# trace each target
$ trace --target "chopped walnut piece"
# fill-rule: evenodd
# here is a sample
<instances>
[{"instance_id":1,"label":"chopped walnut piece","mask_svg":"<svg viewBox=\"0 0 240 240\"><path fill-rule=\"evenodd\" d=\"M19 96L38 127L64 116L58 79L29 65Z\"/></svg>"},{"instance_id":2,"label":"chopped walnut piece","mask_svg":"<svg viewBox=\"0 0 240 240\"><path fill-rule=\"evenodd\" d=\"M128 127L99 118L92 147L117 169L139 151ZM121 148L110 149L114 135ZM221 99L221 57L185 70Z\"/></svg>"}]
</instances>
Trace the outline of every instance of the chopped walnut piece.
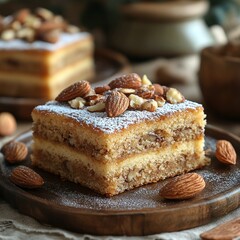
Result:
<instances>
[{"instance_id":1,"label":"chopped walnut piece","mask_svg":"<svg viewBox=\"0 0 240 240\"><path fill-rule=\"evenodd\" d=\"M142 78L142 85L152 85L152 83L145 74Z\"/></svg>"},{"instance_id":2,"label":"chopped walnut piece","mask_svg":"<svg viewBox=\"0 0 240 240\"><path fill-rule=\"evenodd\" d=\"M137 89L135 94L145 99L149 99L153 97L154 95L154 87L151 85L145 86L147 85L143 86L138 89Z\"/></svg>"},{"instance_id":3,"label":"chopped walnut piece","mask_svg":"<svg viewBox=\"0 0 240 240\"><path fill-rule=\"evenodd\" d=\"M163 97L158 95L154 95L154 99L157 103L158 107L162 107L164 105L166 101Z\"/></svg>"},{"instance_id":4,"label":"chopped walnut piece","mask_svg":"<svg viewBox=\"0 0 240 240\"><path fill-rule=\"evenodd\" d=\"M88 111L93 112L103 112L105 109L105 102L100 102L87 108Z\"/></svg>"},{"instance_id":5,"label":"chopped walnut piece","mask_svg":"<svg viewBox=\"0 0 240 240\"><path fill-rule=\"evenodd\" d=\"M146 101L141 105L141 109L144 110L146 110L152 112L156 111L156 110L158 106L157 102L153 99L151 99Z\"/></svg>"},{"instance_id":6,"label":"chopped walnut piece","mask_svg":"<svg viewBox=\"0 0 240 240\"><path fill-rule=\"evenodd\" d=\"M78 97L74 99L69 101L68 102L71 107L76 109L80 109L84 107L86 102L86 100L81 97Z\"/></svg>"},{"instance_id":7,"label":"chopped walnut piece","mask_svg":"<svg viewBox=\"0 0 240 240\"><path fill-rule=\"evenodd\" d=\"M166 93L166 100L170 103L174 104L184 102L185 100L184 96L176 89L174 88L169 88Z\"/></svg>"},{"instance_id":8,"label":"chopped walnut piece","mask_svg":"<svg viewBox=\"0 0 240 240\"><path fill-rule=\"evenodd\" d=\"M129 97L130 102L129 104L130 108L135 109L141 109L141 105L143 104L145 100L141 97L138 96L134 94L131 94Z\"/></svg>"},{"instance_id":9,"label":"chopped walnut piece","mask_svg":"<svg viewBox=\"0 0 240 240\"><path fill-rule=\"evenodd\" d=\"M119 90L117 91L124 93L126 95L134 94L136 91L135 89L127 88L120 88L116 90Z\"/></svg>"},{"instance_id":10,"label":"chopped walnut piece","mask_svg":"<svg viewBox=\"0 0 240 240\"><path fill-rule=\"evenodd\" d=\"M1 35L1 39L7 41L13 40L15 37L15 31L11 29L7 29L7 30L2 31Z\"/></svg>"}]
</instances>

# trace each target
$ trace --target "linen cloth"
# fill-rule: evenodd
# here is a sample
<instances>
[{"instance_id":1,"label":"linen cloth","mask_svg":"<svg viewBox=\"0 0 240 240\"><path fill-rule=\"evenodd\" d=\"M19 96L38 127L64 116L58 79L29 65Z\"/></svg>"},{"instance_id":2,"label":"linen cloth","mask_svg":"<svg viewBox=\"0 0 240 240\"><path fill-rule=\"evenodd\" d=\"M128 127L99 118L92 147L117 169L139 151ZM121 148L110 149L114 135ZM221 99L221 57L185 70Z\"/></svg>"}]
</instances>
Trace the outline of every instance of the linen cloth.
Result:
<instances>
[{"instance_id":1,"label":"linen cloth","mask_svg":"<svg viewBox=\"0 0 240 240\"><path fill-rule=\"evenodd\" d=\"M21 214L16 210L9 206L10 205L0 198L0 240L138 240L142 239L151 240L196 240L201 239L200 236L201 233L210 229L217 225L240 216L240 208L221 218L209 224L199 227L187 230L177 232L165 233L158 234L149 236L138 237L114 236L100 236L84 235L76 233L53 227L47 226L41 224L35 220L27 216Z\"/></svg>"}]
</instances>

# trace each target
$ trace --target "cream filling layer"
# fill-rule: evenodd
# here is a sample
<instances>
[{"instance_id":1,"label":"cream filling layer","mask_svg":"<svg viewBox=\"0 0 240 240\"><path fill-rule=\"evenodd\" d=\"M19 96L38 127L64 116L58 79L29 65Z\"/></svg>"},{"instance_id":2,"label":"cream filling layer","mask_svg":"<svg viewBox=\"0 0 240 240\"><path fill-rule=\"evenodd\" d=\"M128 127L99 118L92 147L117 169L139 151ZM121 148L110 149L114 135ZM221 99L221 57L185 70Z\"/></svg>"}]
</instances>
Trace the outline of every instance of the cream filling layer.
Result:
<instances>
[{"instance_id":1,"label":"cream filling layer","mask_svg":"<svg viewBox=\"0 0 240 240\"><path fill-rule=\"evenodd\" d=\"M41 159L36 159L38 150L43 151L50 153L53 158L60 156L66 160L71 164L71 162L78 163L86 167L90 170L93 170L96 174L100 176L104 176L108 178L128 169L133 170L136 166L144 168L145 166L158 165L166 161L172 162L176 159L182 159L184 162L184 156L193 155L198 159L193 159L194 162L198 161L199 165L204 164L205 158L203 149L204 143L204 138L200 139L186 142L173 144L173 145L158 149L154 151L151 150L147 152L134 155L126 157L125 159L121 159L121 161L117 161L117 159L113 159L110 163L110 161L105 164L99 161L97 161L88 156L69 147L62 144L54 143L34 137L33 154L33 162L37 161L41 161ZM164 171L164 169L160 169L158 170Z\"/></svg>"},{"instance_id":2,"label":"cream filling layer","mask_svg":"<svg viewBox=\"0 0 240 240\"><path fill-rule=\"evenodd\" d=\"M82 41L77 43L74 43L58 50L59 51L53 51L53 52L37 50L31 51L25 50L21 51L17 50L3 51L0 50L0 61L5 61L10 59L21 63L24 62L24 63L33 62L40 64L45 64L49 66L55 65L57 62L62 60L77 52L82 52L86 54L92 53L94 48L93 43L91 40L86 39Z\"/></svg>"},{"instance_id":3,"label":"cream filling layer","mask_svg":"<svg viewBox=\"0 0 240 240\"><path fill-rule=\"evenodd\" d=\"M16 84L16 81L18 85L24 84L31 85L44 86L46 85L53 86L56 84L62 84L66 79L70 78L85 69L94 69L94 65L92 57L87 57L83 59L82 60L63 68L64 69L60 70L55 74L48 76L39 76L35 74L22 74L20 73L0 71L0 79L1 83L12 84Z\"/></svg>"}]
</instances>

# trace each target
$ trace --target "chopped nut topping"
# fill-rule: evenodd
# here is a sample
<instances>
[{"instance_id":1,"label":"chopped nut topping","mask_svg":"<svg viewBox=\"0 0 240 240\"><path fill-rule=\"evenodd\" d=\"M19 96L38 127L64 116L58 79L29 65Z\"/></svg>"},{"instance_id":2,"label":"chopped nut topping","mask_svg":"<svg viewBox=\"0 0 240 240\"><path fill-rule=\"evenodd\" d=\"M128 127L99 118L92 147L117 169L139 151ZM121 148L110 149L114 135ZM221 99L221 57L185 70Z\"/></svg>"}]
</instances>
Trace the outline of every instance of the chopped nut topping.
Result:
<instances>
[{"instance_id":1,"label":"chopped nut topping","mask_svg":"<svg viewBox=\"0 0 240 240\"><path fill-rule=\"evenodd\" d=\"M54 14L50 11L48 9L42 8L37 8L36 11L36 15L44 20L49 20L53 18L54 16Z\"/></svg>"},{"instance_id":2,"label":"chopped nut topping","mask_svg":"<svg viewBox=\"0 0 240 240\"><path fill-rule=\"evenodd\" d=\"M154 90L154 94L156 95L160 95L161 97L164 93L164 88L159 84L153 84L155 92Z\"/></svg>"},{"instance_id":3,"label":"chopped nut topping","mask_svg":"<svg viewBox=\"0 0 240 240\"><path fill-rule=\"evenodd\" d=\"M40 40L45 41L50 43L54 43L58 41L60 36L60 32L66 32L71 34L79 32L79 28L75 26L68 24L64 19L64 18L58 15L54 15L54 13L44 8L37 8L35 12L32 12L28 9L21 9L11 16L11 21L5 21L5 18L1 17L0 20L0 39L5 41L9 41L15 39L21 39L25 41L32 42L36 40Z\"/></svg>"},{"instance_id":4,"label":"chopped nut topping","mask_svg":"<svg viewBox=\"0 0 240 240\"><path fill-rule=\"evenodd\" d=\"M166 97L167 101L173 104L184 102L185 98L183 96L177 89L173 88L169 88L166 93Z\"/></svg>"},{"instance_id":5,"label":"chopped nut topping","mask_svg":"<svg viewBox=\"0 0 240 240\"><path fill-rule=\"evenodd\" d=\"M69 104L72 108L79 109L83 108L85 106L86 100L81 97L78 97L70 101L68 101Z\"/></svg>"},{"instance_id":6,"label":"chopped nut topping","mask_svg":"<svg viewBox=\"0 0 240 240\"><path fill-rule=\"evenodd\" d=\"M108 117L116 117L128 110L135 110L142 111L144 110L152 112L156 111L158 107L163 107L166 102L173 104L182 103L185 99L182 94L175 88L170 88L156 84L151 84L145 79L148 79L145 74L143 78L144 82L139 82L138 75L136 74L128 74L113 80L110 85L105 85L92 88L89 82L82 80L77 83L71 85L62 91L55 99L56 101L63 102L68 102L71 107L77 109L85 108L91 112L100 112L105 111Z\"/></svg>"},{"instance_id":7,"label":"chopped nut topping","mask_svg":"<svg viewBox=\"0 0 240 240\"><path fill-rule=\"evenodd\" d=\"M142 104L144 103L144 99L143 98L138 96L139 95L131 94L129 97L130 102L129 106L134 109L141 109Z\"/></svg>"},{"instance_id":8,"label":"chopped nut topping","mask_svg":"<svg viewBox=\"0 0 240 240\"><path fill-rule=\"evenodd\" d=\"M15 34L14 30L10 29L6 29L8 30L4 30L1 34L1 39L7 41L9 41L15 38Z\"/></svg>"},{"instance_id":9,"label":"chopped nut topping","mask_svg":"<svg viewBox=\"0 0 240 240\"><path fill-rule=\"evenodd\" d=\"M88 111L93 112L101 112L105 110L105 102L100 102L95 105L93 105L87 108Z\"/></svg>"},{"instance_id":10,"label":"chopped nut topping","mask_svg":"<svg viewBox=\"0 0 240 240\"><path fill-rule=\"evenodd\" d=\"M152 112L156 111L156 110L158 106L157 102L153 99L151 99L146 101L142 104L141 108L142 110L146 110Z\"/></svg>"},{"instance_id":11,"label":"chopped nut topping","mask_svg":"<svg viewBox=\"0 0 240 240\"><path fill-rule=\"evenodd\" d=\"M162 107L164 105L166 101L162 96L156 95L155 94L154 99L157 103L158 107Z\"/></svg>"},{"instance_id":12,"label":"chopped nut topping","mask_svg":"<svg viewBox=\"0 0 240 240\"><path fill-rule=\"evenodd\" d=\"M87 101L87 105L90 105L91 106L96 104L101 101L102 103L105 99L105 96L104 96L100 94L92 94L94 95L89 95L85 97L86 101Z\"/></svg>"},{"instance_id":13,"label":"chopped nut topping","mask_svg":"<svg viewBox=\"0 0 240 240\"><path fill-rule=\"evenodd\" d=\"M136 90L135 89L127 88L119 88L118 91L124 93L126 95L134 94Z\"/></svg>"},{"instance_id":14,"label":"chopped nut topping","mask_svg":"<svg viewBox=\"0 0 240 240\"><path fill-rule=\"evenodd\" d=\"M152 85L152 83L145 74L142 78L142 85Z\"/></svg>"},{"instance_id":15,"label":"chopped nut topping","mask_svg":"<svg viewBox=\"0 0 240 240\"><path fill-rule=\"evenodd\" d=\"M153 97L154 95L154 87L151 85L145 86L147 85L143 86L136 90L136 95L137 95L145 99L149 99Z\"/></svg>"}]
</instances>

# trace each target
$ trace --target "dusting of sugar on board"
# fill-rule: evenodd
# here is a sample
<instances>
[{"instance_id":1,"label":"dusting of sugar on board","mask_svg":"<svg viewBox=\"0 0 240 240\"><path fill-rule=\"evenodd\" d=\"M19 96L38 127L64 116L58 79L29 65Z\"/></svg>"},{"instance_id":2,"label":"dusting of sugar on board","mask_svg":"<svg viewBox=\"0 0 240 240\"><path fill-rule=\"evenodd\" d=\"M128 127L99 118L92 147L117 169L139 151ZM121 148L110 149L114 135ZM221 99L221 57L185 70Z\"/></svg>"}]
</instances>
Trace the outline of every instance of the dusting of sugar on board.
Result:
<instances>
[{"instance_id":1,"label":"dusting of sugar on board","mask_svg":"<svg viewBox=\"0 0 240 240\"><path fill-rule=\"evenodd\" d=\"M157 108L155 112L131 110L126 111L121 116L111 118L107 117L106 112L90 112L86 109L73 109L67 104L59 103L55 101L51 101L44 105L38 106L35 108L40 111L48 111L57 114L66 116L76 120L80 123L84 123L97 129L105 133L110 134L117 131L124 129L133 124L147 120L153 120L165 115L171 114L178 111L182 111L188 109L195 109L202 106L202 105L195 102L190 101L186 100L185 102L177 104L173 104L167 103L162 107Z\"/></svg>"},{"instance_id":2,"label":"dusting of sugar on board","mask_svg":"<svg viewBox=\"0 0 240 240\"><path fill-rule=\"evenodd\" d=\"M87 190L83 187L79 186L80 187L72 189L71 186L75 185L68 182L69 188L60 184L48 187L50 188L46 191L49 191L51 196L55 197L51 199L54 201L54 199L61 205L70 207L86 209L99 210L107 209L110 210L122 210L145 209L149 209L154 208L158 206L160 197L158 193L159 193L159 188L158 184L150 184L146 186L137 188L109 198L99 194L92 191ZM162 206L166 205L162 202ZM138 197L141 196L141 198Z\"/></svg>"},{"instance_id":3,"label":"dusting of sugar on board","mask_svg":"<svg viewBox=\"0 0 240 240\"><path fill-rule=\"evenodd\" d=\"M61 183L57 176L48 175L51 176L51 180L47 181L45 187L50 199L60 205L65 206L89 210L89 209L98 211L101 210L113 211L140 210L152 209L170 207L178 207L183 204L189 201L187 200L182 200L181 202L175 201L166 201L159 196L159 191L166 183L169 179L146 185L120 194L110 198L101 195L79 185L69 182ZM213 197L228 191L238 186L240 179L239 162L237 166L227 166L220 163L212 156L212 160L211 165L194 171L202 176L206 183L206 188L199 195L194 198L196 202ZM216 143L216 139L206 136L205 139L207 146L213 150Z\"/></svg>"},{"instance_id":4,"label":"dusting of sugar on board","mask_svg":"<svg viewBox=\"0 0 240 240\"><path fill-rule=\"evenodd\" d=\"M73 34L63 33L62 33L58 42L54 43L50 43L38 40L31 43L18 39L14 39L10 41L6 41L0 40L0 50L41 50L54 51L69 44L73 43L77 41L82 40L90 36L90 34L86 32L81 32Z\"/></svg>"},{"instance_id":5,"label":"dusting of sugar on board","mask_svg":"<svg viewBox=\"0 0 240 240\"><path fill-rule=\"evenodd\" d=\"M161 198L158 191L166 184L169 179L155 183L136 188L110 198L102 196L89 189L83 187L77 184L61 180L59 177L36 168L35 171L44 177L45 183L42 188L36 191L28 190L24 190L18 191L19 187L15 186L16 192L22 193L33 201L32 196L50 204L54 203L58 210L62 209L64 212L68 206L73 209L73 211L91 210L91 214L100 211L104 211L112 215L111 211L127 212L136 210L142 212L151 209L158 212L160 209L173 211L183 206L196 207L196 204L203 206L211 201L211 204L222 199L230 199L237 194L239 195L240 177L240 149L239 144L236 147L238 159L237 160L237 164L232 166L225 165L217 161L213 153L211 157L212 160L210 165L201 169L193 171L203 176L206 183L206 187L201 193L191 200L173 201L168 201ZM0 177L4 180L0 183L7 183L9 188L11 190L13 186L9 180L9 176L12 170L16 166L7 164L4 160L0 153ZM217 139L208 135L205 138L206 146L214 152ZM18 139L26 143L30 143L31 139L26 138ZM29 159L23 164L29 167L32 167ZM221 209L224 211L227 209Z\"/></svg>"}]
</instances>

